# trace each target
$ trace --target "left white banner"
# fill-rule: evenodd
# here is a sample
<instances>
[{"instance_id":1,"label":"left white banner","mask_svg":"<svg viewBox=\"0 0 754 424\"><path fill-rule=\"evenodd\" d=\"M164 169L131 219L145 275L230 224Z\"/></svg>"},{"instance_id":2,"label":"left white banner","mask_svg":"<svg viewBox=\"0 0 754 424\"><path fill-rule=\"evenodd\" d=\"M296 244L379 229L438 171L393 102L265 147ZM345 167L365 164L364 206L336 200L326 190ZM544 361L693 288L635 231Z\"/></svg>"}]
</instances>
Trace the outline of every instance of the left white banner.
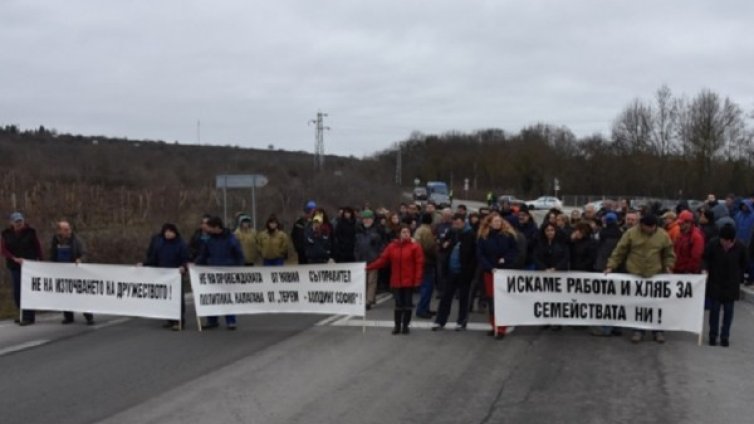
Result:
<instances>
[{"instance_id":1,"label":"left white banner","mask_svg":"<svg viewBox=\"0 0 754 424\"><path fill-rule=\"evenodd\" d=\"M216 267L190 266L190 276L197 316L212 316L234 314L292 313L333 314L365 316L365 263L342 263L335 264L271 267Z\"/></svg>"},{"instance_id":2,"label":"left white banner","mask_svg":"<svg viewBox=\"0 0 754 424\"><path fill-rule=\"evenodd\" d=\"M92 264L66 264L45 262L23 261L21 284L21 297L22 309L85 312L103 314L179 320L181 315L181 276L178 269Z\"/></svg>"}]
</instances>

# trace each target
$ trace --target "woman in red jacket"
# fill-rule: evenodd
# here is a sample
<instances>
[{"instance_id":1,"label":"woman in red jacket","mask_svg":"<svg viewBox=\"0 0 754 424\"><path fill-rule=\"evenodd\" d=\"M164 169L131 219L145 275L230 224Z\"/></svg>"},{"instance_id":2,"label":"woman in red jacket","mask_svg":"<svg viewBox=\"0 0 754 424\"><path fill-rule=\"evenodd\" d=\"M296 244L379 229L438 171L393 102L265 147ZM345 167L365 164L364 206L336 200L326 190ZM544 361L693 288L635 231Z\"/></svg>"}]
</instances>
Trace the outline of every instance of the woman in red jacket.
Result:
<instances>
[{"instance_id":1,"label":"woman in red jacket","mask_svg":"<svg viewBox=\"0 0 754 424\"><path fill-rule=\"evenodd\" d=\"M401 225L399 238L393 241L387 246L378 259L367 266L367 270L374 270L390 266L391 271L390 278L390 286L394 294L395 303L394 318L395 325L392 335L402 333L408 335L413 306L412 301L414 289L419 286L422 280L424 267L424 256L421 246L411 238L410 228L406 225Z\"/></svg>"}]
</instances>

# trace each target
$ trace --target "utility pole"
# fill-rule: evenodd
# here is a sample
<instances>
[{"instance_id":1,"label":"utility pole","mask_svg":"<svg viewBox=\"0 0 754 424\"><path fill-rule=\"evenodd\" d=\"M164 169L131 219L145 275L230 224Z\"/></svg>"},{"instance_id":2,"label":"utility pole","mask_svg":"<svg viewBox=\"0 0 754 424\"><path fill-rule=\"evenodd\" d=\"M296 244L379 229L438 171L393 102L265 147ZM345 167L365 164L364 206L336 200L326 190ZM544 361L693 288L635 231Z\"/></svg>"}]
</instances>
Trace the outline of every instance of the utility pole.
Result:
<instances>
[{"instance_id":1,"label":"utility pole","mask_svg":"<svg viewBox=\"0 0 754 424\"><path fill-rule=\"evenodd\" d=\"M197 138L197 144L200 145L201 145L201 133L200 120L197 120L196 130Z\"/></svg>"},{"instance_id":2,"label":"utility pole","mask_svg":"<svg viewBox=\"0 0 754 424\"><path fill-rule=\"evenodd\" d=\"M323 119L329 115L327 113L317 112L316 119L310 120L308 124L315 124L315 170L322 171L324 167L324 131L332 129L329 126L324 126Z\"/></svg>"},{"instance_id":3,"label":"utility pole","mask_svg":"<svg viewBox=\"0 0 754 424\"><path fill-rule=\"evenodd\" d=\"M399 143L398 145L396 163L395 183L400 186L402 183L402 151L401 146Z\"/></svg>"}]
</instances>

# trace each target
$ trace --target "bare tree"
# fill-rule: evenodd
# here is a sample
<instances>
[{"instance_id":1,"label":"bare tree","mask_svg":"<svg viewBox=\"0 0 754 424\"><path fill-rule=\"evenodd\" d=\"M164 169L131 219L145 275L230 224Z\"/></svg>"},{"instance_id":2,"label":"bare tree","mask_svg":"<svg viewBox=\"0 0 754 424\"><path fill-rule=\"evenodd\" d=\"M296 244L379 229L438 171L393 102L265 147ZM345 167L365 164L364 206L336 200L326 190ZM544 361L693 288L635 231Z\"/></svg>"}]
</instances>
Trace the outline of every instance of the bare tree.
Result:
<instances>
[{"instance_id":1,"label":"bare tree","mask_svg":"<svg viewBox=\"0 0 754 424\"><path fill-rule=\"evenodd\" d=\"M653 124L652 107L641 100L637 98L632 101L629 105L625 107L613 124L612 131L612 138L618 148L623 151L632 153L643 152L648 152L652 144Z\"/></svg>"}]
</instances>

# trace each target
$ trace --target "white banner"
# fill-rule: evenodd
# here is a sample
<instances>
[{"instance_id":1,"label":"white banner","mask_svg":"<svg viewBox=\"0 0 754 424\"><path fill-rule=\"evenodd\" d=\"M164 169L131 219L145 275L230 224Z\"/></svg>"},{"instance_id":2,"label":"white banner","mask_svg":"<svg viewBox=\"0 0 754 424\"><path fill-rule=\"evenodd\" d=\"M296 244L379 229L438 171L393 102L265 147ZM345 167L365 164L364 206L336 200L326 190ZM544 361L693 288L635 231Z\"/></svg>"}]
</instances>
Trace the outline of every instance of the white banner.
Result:
<instances>
[{"instance_id":1,"label":"white banner","mask_svg":"<svg viewBox=\"0 0 754 424\"><path fill-rule=\"evenodd\" d=\"M276 267L216 267L190 266L190 276L197 316L215 316L233 314L297 313L328 314L338 314L358 316L364 316L366 312L364 300L366 263L348 263L346 264L332 264Z\"/></svg>"},{"instance_id":2,"label":"white banner","mask_svg":"<svg viewBox=\"0 0 754 424\"><path fill-rule=\"evenodd\" d=\"M494 276L494 288L495 321L497 325L582 325L613 326L652 330L670 330L685 331L700 334L703 328L706 275L666 274L657 275L649 279L644 279L635 275L574 272L543 272L504 270L496 270Z\"/></svg>"},{"instance_id":3,"label":"white banner","mask_svg":"<svg viewBox=\"0 0 754 424\"><path fill-rule=\"evenodd\" d=\"M26 260L22 265L21 292L22 309L85 312L104 314L180 320L181 314L181 277L178 269L171 269L144 267L111 265L38 262Z\"/></svg>"}]
</instances>

